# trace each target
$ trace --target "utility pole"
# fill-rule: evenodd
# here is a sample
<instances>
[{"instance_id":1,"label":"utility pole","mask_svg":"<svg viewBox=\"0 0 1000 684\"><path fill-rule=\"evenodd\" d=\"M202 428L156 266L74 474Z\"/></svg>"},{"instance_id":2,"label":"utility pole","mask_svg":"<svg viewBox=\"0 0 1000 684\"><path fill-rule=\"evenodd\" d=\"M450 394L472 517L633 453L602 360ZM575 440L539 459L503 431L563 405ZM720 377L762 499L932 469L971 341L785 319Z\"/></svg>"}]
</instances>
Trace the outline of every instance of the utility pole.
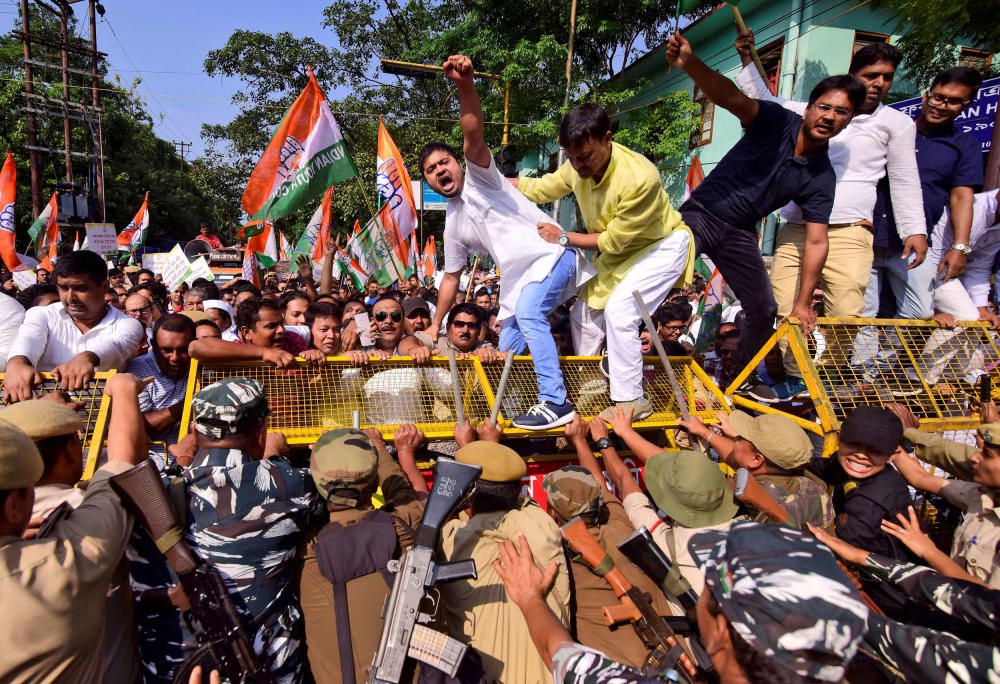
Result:
<instances>
[{"instance_id":1,"label":"utility pole","mask_svg":"<svg viewBox=\"0 0 1000 684\"><path fill-rule=\"evenodd\" d=\"M69 98L69 69L67 48L68 38L68 14L70 10L68 5L60 5L60 41L61 67L63 102L64 159L65 163L65 181L73 183L72 151L72 128L69 116L68 106Z\"/></svg>"},{"instance_id":2,"label":"utility pole","mask_svg":"<svg viewBox=\"0 0 1000 684\"><path fill-rule=\"evenodd\" d=\"M22 36L25 78L25 93L29 102L26 115L30 178L32 201L32 212L33 220L38 216L42 208L40 172L38 155L37 124L34 111L31 106L31 99L34 94L33 84L30 21L28 0L20 0L20 4L22 23Z\"/></svg>"},{"instance_id":3,"label":"utility pole","mask_svg":"<svg viewBox=\"0 0 1000 684\"><path fill-rule=\"evenodd\" d=\"M172 144L174 145L178 155L181 160L181 169L183 172L185 166L187 150L188 152L192 146L192 142L176 141L171 140Z\"/></svg>"},{"instance_id":4,"label":"utility pole","mask_svg":"<svg viewBox=\"0 0 1000 684\"><path fill-rule=\"evenodd\" d=\"M94 192L96 197L97 221L105 222L105 200L103 166L103 137L100 113L100 99L98 66L100 57L97 48L96 11L100 11L103 17L104 7L94 0L89 0L90 37L91 47L91 71L92 99L91 104L94 110L91 118L95 152L93 163Z\"/></svg>"}]
</instances>

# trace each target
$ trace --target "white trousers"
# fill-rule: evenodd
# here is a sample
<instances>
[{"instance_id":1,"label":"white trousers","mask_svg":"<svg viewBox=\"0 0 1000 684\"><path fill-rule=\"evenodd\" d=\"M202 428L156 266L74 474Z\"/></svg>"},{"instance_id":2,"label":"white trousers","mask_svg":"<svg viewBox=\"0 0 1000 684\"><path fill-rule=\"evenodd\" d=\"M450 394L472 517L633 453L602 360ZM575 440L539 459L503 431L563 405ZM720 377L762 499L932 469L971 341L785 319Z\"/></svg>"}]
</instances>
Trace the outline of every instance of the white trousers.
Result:
<instances>
[{"instance_id":1,"label":"white trousers","mask_svg":"<svg viewBox=\"0 0 1000 684\"><path fill-rule=\"evenodd\" d=\"M984 373L985 360L984 349L979 345L974 343L971 336L960 335L956 330L938 329L929 335L918 363L930 383L937 383L944 375L957 376L972 384ZM934 289L933 295L935 311L953 315L957 321L974 321L979 319L979 312L967 290L958 278L954 278Z\"/></svg>"},{"instance_id":2,"label":"white trousers","mask_svg":"<svg viewBox=\"0 0 1000 684\"><path fill-rule=\"evenodd\" d=\"M587 306L581 297L571 311L572 334L577 355L595 356L600 354L602 344L607 338L611 399L615 402L631 401L643 397L642 376L642 357L639 336L639 326L642 320L638 306L633 297L633 290L640 293L650 313L654 312L663 302L685 269L691 236L688 231L678 230L662 240L644 257L630 269L611 293L604 310L593 309Z\"/></svg>"}]
</instances>

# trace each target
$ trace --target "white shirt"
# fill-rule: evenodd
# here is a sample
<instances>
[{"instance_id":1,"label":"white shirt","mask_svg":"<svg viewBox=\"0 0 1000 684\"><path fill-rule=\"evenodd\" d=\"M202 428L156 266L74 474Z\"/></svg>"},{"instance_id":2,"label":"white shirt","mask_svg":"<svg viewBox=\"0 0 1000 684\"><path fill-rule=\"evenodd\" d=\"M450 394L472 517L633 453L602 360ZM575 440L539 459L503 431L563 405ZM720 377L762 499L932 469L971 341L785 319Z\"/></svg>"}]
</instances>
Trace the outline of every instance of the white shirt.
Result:
<instances>
[{"instance_id":1,"label":"white shirt","mask_svg":"<svg viewBox=\"0 0 1000 684\"><path fill-rule=\"evenodd\" d=\"M990 281L996 257L1000 252L1000 224L997 220L998 201L996 190L977 193L974 197L974 202L969 246L972 250L967 259L966 269L959 279L968 292L975 306L980 307L988 306L989 301ZM942 217L934 227L930 257L935 264L939 263L945 253L954 242L953 228L950 221L950 209L946 206Z\"/></svg>"},{"instance_id":2,"label":"white shirt","mask_svg":"<svg viewBox=\"0 0 1000 684\"><path fill-rule=\"evenodd\" d=\"M888 172L892 204L897 231L901 239L927 233L923 209L923 199L915 153L916 126L910 116L881 104L870 114L857 114L843 131L830 140L828 155L838 180L830 224L848 224L863 220L872 221L878 183ZM738 87L750 97L777 102L791 111L803 114L807 106L805 102L789 101L773 96L754 65L750 64L742 69L735 80ZM801 209L792 201L781 210L781 216L788 222L803 223Z\"/></svg>"},{"instance_id":3,"label":"white shirt","mask_svg":"<svg viewBox=\"0 0 1000 684\"><path fill-rule=\"evenodd\" d=\"M80 330L66 311L61 302L56 302L44 307L33 307L26 312L18 336L10 347L8 357L25 356L39 372L49 371L85 351L93 352L101 360L96 370L102 371L114 369L121 370L145 339L144 327L140 322L129 317L114 307L108 306L104 317L100 323L85 333Z\"/></svg>"},{"instance_id":4,"label":"white shirt","mask_svg":"<svg viewBox=\"0 0 1000 684\"><path fill-rule=\"evenodd\" d=\"M484 168L470 162L467 166L462 194L448 201L444 237L445 272L454 273L465 268L469 251L481 251L490 254L501 274L498 320L512 316L522 288L528 284L542 281L554 268L565 248L545 241L538 235L537 222L542 221L551 223L552 219L526 198L503 177L491 158L490 167ZM582 274L578 258L577 286L581 276L590 277L587 273Z\"/></svg>"},{"instance_id":5,"label":"white shirt","mask_svg":"<svg viewBox=\"0 0 1000 684\"><path fill-rule=\"evenodd\" d=\"M5 369L9 349L17 336L25 314L24 308L13 298L0 292L0 371Z\"/></svg>"}]
</instances>

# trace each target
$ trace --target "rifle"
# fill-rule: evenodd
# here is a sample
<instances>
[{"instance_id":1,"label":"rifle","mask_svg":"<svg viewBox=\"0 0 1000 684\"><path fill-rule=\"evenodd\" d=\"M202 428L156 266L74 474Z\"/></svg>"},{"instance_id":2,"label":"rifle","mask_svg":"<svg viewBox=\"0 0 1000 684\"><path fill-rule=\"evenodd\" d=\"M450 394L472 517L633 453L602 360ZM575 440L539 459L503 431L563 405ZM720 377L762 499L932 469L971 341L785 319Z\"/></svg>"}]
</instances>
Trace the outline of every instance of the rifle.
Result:
<instances>
[{"instance_id":1,"label":"rifle","mask_svg":"<svg viewBox=\"0 0 1000 684\"><path fill-rule=\"evenodd\" d=\"M383 611L384 624L378 648L369 671L368 684L399 684L407 656L432 666L454 678L467 649L466 645L425 625L435 616L420 611L420 605L426 596L436 604L434 586L445 582L478 577L474 559L441 564L434 560L434 551L443 525L451 516L481 473L481 468L441 457L437 462L434 483L412 546L406 550L399 561L391 561L388 567L395 575L392 590Z\"/></svg>"},{"instance_id":2,"label":"rifle","mask_svg":"<svg viewBox=\"0 0 1000 684\"><path fill-rule=\"evenodd\" d=\"M197 557L185 542L168 494L155 464L149 459L128 471L111 478L110 483L123 502L134 514L155 542L178 577L190 609L186 614L200 645L198 650L182 664L174 679L175 683L187 683L194 666L212 659L223 678L233 683L272 684L275 680L267 667L261 664L252 647L254 636L245 626L216 568Z\"/></svg>"},{"instance_id":3,"label":"rifle","mask_svg":"<svg viewBox=\"0 0 1000 684\"><path fill-rule=\"evenodd\" d=\"M683 591L676 591L672 584L668 582L668 578L673 568L673 564L669 558L654 540L651 534L645 526L641 526L638 530L617 545L618 549L645 574L660 586L668 596L674 597L689 614L694 610L698 600L698 595L689 586Z\"/></svg>"},{"instance_id":4,"label":"rifle","mask_svg":"<svg viewBox=\"0 0 1000 684\"><path fill-rule=\"evenodd\" d=\"M644 668L644 674L661 676L667 668L674 668L686 683L693 684L699 673L697 666L668 623L653 609L648 595L635 587L615 565L612 559L587 530L586 525L581 518L577 517L561 527L562 536L593 570L597 574L603 577L614 590L620 601L619 605L602 607L601 612L608 627L621 622L630 622L641 640L651 650Z\"/></svg>"}]
</instances>

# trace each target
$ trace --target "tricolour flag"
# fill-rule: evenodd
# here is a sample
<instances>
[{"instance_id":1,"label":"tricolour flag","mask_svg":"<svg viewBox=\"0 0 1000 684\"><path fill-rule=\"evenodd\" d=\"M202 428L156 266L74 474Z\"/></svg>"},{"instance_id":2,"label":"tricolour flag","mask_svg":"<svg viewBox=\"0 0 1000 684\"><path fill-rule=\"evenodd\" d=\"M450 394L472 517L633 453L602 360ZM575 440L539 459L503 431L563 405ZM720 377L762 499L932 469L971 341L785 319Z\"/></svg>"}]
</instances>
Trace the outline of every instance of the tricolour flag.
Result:
<instances>
[{"instance_id":1,"label":"tricolour flag","mask_svg":"<svg viewBox=\"0 0 1000 684\"><path fill-rule=\"evenodd\" d=\"M417 228L417 216L410 178L397 147L383 124L380 115L377 144L377 158L376 183L382 200L389 206L397 226L402 241L408 238Z\"/></svg>"},{"instance_id":2,"label":"tricolour flag","mask_svg":"<svg viewBox=\"0 0 1000 684\"><path fill-rule=\"evenodd\" d=\"M362 292L369 278L369 274L343 249L338 246L335 249L335 253L334 270L333 274L336 279L346 278L350 279L354 287Z\"/></svg>"},{"instance_id":3,"label":"tricolour flag","mask_svg":"<svg viewBox=\"0 0 1000 684\"><path fill-rule=\"evenodd\" d=\"M77 230L75 233L75 239L73 245L73 251L79 251L81 248L79 237L79 233Z\"/></svg>"},{"instance_id":4,"label":"tricolour flag","mask_svg":"<svg viewBox=\"0 0 1000 684\"><path fill-rule=\"evenodd\" d=\"M383 287L388 287L406 275L406 248L398 242L398 231L395 226L388 205L383 205L382 209L366 223L348 244L348 252L353 255L360 252L361 258L355 257L357 262Z\"/></svg>"},{"instance_id":5,"label":"tricolour flag","mask_svg":"<svg viewBox=\"0 0 1000 684\"><path fill-rule=\"evenodd\" d=\"M121 250L133 253L144 243L149 224L148 203L148 197L149 193L148 190L145 194L144 200L140 208L130 223L119 233L118 238L119 251Z\"/></svg>"},{"instance_id":6,"label":"tricolour flag","mask_svg":"<svg viewBox=\"0 0 1000 684\"><path fill-rule=\"evenodd\" d=\"M410 236L410 247L408 256L407 271L407 277L416 274L418 270L418 264L420 256L417 243L417 235L414 231Z\"/></svg>"},{"instance_id":7,"label":"tricolour flag","mask_svg":"<svg viewBox=\"0 0 1000 684\"><path fill-rule=\"evenodd\" d=\"M356 220L352 232L352 236L348 242L346 249L353 259L355 259L364 270L369 273L373 270L372 265L368 260L368 254L362 247L362 241L359 237L362 231L361 223Z\"/></svg>"},{"instance_id":8,"label":"tricolour flag","mask_svg":"<svg viewBox=\"0 0 1000 684\"><path fill-rule=\"evenodd\" d=\"M425 243L424 250L423 277L428 277L435 278L437 271L437 257L436 238L432 234Z\"/></svg>"},{"instance_id":9,"label":"tricolour flag","mask_svg":"<svg viewBox=\"0 0 1000 684\"><path fill-rule=\"evenodd\" d=\"M310 69L308 83L286 114L250 177L242 198L242 208L252 219L285 217L319 198L330 186L356 176L357 170L349 154L341 131L329 108L325 97Z\"/></svg>"},{"instance_id":10,"label":"tricolour flag","mask_svg":"<svg viewBox=\"0 0 1000 684\"><path fill-rule=\"evenodd\" d=\"M704 179L705 175L699 158L696 156L693 158L685 179L684 200L687 200L693 192Z\"/></svg>"},{"instance_id":11,"label":"tricolour flag","mask_svg":"<svg viewBox=\"0 0 1000 684\"><path fill-rule=\"evenodd\" d=\"M295 252L309 255L314 263L319 264L324 260L327 242L331 237L331 208L333 192L332 186L326 191L320 204L315 211L306 227L295 248Z\"/></svg>"},{"instance_id":12,"label":"tricolour flag","mask_svg":"<svg viewBox=\"0 0 1000 684\"><path fill-rule=\"evenodd\" d=\"M293 254L293 249L282 230L278 231L279 241L279 252L278 261L291 261Z\"/></svg>"},{"instance_id":13,"label":"tricolour flag","mask_svg":"<svg viewBox=\"0 0 1000 684\"><path fill-rule=\"evenodd\" d=\"M16 177L16 166L11 152L9 149L0 174L0 256L8 270L13 271L25 270L15 248L15 223Z\"/></svg>"},{"instance_id":14,"label":"tricolour flag","mask_svg":"<svg viewBox=\"0 0 1000 684\"><path fill-rule=\"evenodd\" d=\"M54 192L49 202L29 229L29 235L35 247L35 256L41 267L51 271L58 254L58 246L60 242L60 236L58 222L58 192Z\"/></svg>"}]
</instances>

